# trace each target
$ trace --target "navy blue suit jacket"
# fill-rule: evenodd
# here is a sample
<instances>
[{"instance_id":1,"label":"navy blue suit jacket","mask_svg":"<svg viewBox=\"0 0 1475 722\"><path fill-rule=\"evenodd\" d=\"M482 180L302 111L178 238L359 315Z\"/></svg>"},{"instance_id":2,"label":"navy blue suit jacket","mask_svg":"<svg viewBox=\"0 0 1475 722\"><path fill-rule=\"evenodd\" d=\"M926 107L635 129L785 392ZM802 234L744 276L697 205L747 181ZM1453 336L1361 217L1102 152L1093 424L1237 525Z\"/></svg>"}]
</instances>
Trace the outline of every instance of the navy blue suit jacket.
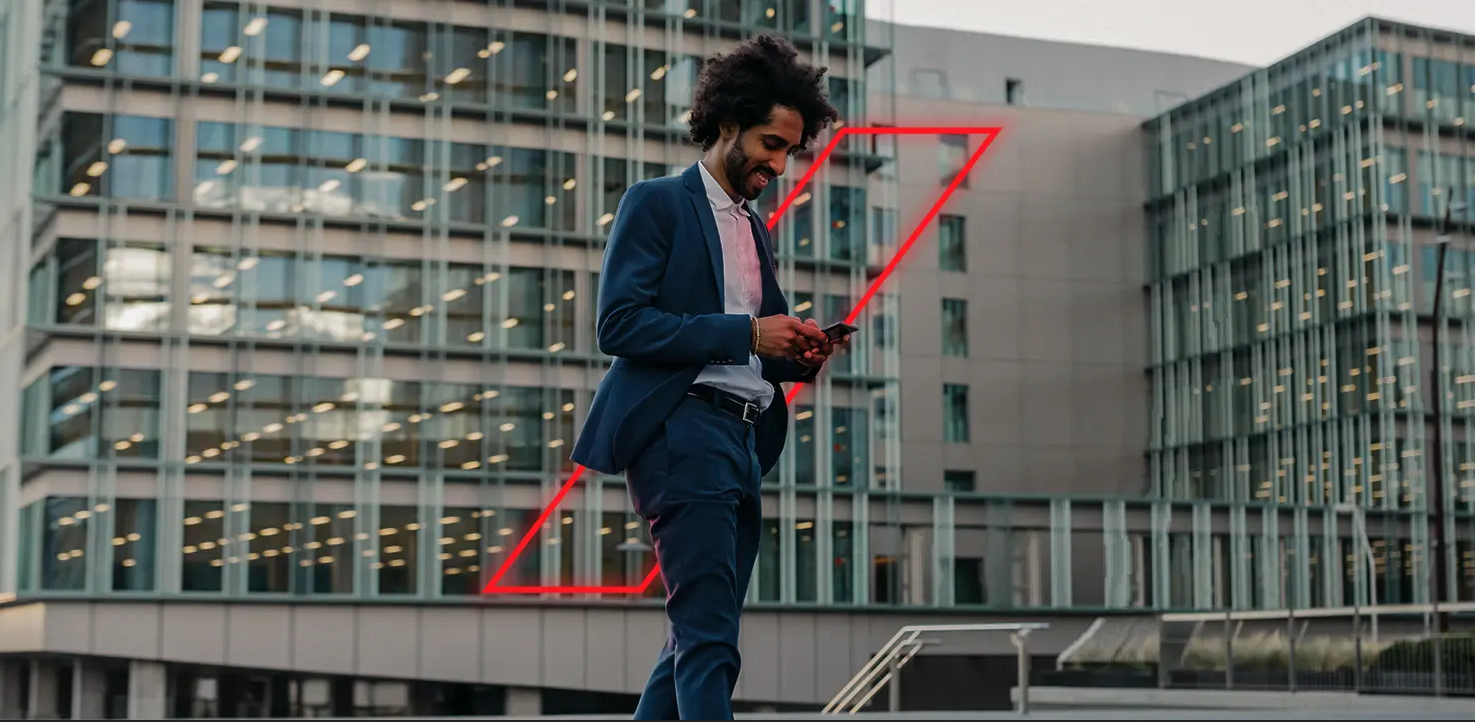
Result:
<instances>
[{"instance_id":1,"label":"navy blue suit jacket","mask_svg":"<svg viewBox=\"0 0 1475 722\"><path fill-rule=\"evenodd\" d=\"M585 467L609 474L622 473L643 451L707 364L747 363L751 342L750 316L724 313L723 258L718 231L698 166L694 164L679 175L642 181L630 187L620 202L604 256L597 305L597 338L600 351L616 358L598 388L571 457ZM791 360L762 358L763 377L775 387L775 398L756 423L756 450L764 475L775 465L785 444L788 426L787 406L780 383L811 381L818 371ZM776 265L767 228L750 206L754 237L759 248L763 292L759 317L790 312L775 276Z\"/></svg>"}]
</instances>

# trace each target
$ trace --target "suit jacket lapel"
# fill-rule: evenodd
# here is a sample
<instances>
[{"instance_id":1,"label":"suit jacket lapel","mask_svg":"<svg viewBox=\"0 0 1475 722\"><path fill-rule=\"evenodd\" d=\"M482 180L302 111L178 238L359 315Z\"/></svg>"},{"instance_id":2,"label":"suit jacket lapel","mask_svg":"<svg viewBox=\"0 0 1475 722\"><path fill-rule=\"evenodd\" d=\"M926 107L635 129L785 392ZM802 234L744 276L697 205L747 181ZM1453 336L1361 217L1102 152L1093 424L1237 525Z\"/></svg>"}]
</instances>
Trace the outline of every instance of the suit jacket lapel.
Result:
<instances>
[{"instance_id":1,"label":"suit jacket lapel","mask_svg":"<svg viewBox=\"0 0 1475 722\"><path fill-rule=\"evenodd\" d=\"M763 294L760 300L760 309L763 309L763 316L781 311L770 311L770 303L783 300L782 293L778 285L776 275L776 260L766 223L759 219L759 211L753 204L749 204L749 218L759 260L761 283Z\"/></svg>"},{"instance_id":2,"label":"suit jacket lapel","mask_svg":"<svg viewBox=\"0 0 1475 722\"><path fill-rule=\"evenodd\" d=\"M713 278L717 291L720 306L725 308L725 282L722 251L719 233L715 223L715 217L697 166L694 164L682 173L689 192L692 209L696 215L707 247Z\"/></svg>"}]
</instances>

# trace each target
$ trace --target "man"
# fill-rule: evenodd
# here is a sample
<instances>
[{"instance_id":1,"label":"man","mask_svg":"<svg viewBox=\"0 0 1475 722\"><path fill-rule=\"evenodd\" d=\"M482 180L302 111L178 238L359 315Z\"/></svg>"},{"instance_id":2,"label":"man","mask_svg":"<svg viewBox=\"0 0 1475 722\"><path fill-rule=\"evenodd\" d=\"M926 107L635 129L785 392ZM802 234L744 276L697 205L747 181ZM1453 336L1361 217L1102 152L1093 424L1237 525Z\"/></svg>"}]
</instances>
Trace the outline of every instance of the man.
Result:
<instances>
[{"instance_id":1,"label":"man","mask_svg":"<svg viewBox=\"0 0 1475 722\"><path fill-rule=\"evenodd\" d=\"M787 408L779 383L810 381L837 346L848 344L848 336L831 343L815 321L792 318L776 279L772 244L765 224L750 204L824 128L839 118L826 93L825 69L800 62L795 47L783 40L760 35L707 62L698 80L690 113L690 137L706 154L680 175L640 182L628 189L619 206L604 258L598 302L597 338L601 351L615 358L595 397L572 456L577 463L608 474L624 472L635 511L648 521L666 589L670 632L636 710L635 719L732 719L731 697L739 674L739 619L761 536L761 479L779 458L787 435Z\"/></svg>"}]
</instances>

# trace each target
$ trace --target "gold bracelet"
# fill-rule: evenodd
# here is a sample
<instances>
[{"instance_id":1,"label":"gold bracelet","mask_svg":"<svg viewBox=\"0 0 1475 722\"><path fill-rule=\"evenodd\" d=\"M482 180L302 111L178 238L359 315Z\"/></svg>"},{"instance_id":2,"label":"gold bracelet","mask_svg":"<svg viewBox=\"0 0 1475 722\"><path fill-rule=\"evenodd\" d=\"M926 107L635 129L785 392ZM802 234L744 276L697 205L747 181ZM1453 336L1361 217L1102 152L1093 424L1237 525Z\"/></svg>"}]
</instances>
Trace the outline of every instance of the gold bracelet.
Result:
<instances>
[{"instance_id":1,"label":"gold bracelet","mask_svg":"<svg viewBox=\"0 0 1475 722\"><path fill-rule=\"evenodd\" d=\"M761 339L761 331L756 317L750 317L752 325L752 339L750 352L756 355L760 337Z\"/></svg>"}]
</instances>

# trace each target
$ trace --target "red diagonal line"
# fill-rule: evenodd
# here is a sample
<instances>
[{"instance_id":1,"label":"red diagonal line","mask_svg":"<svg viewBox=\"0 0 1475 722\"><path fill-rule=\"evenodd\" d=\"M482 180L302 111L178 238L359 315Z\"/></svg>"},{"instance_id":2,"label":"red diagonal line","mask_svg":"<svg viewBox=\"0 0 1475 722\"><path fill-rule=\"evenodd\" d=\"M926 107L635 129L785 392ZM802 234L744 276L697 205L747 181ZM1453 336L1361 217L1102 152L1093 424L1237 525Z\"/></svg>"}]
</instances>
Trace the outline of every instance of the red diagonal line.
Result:
<instances>
[{"instance_id":1,"label":"red diagonal line","mask_svg":"<svg viewBox=\"0 0 1475 722\"><path fill-rule=\"evenodd\" d=\"M822 152L817 155L807 170L767 222L770 230L809 184L815 174L846 136L856 135L982 135L986 138L964 164L955 177L933 204L923 219L905 240L845 318L845 323L853 323L901 261L1002 130L998 127L891 127L857 128L845 127L836 132ZM638 585L594 586L498 586L500 582L587 469L580 464L572 473L482 590L482 594L643 594L659 573L658 563ZM790 405L806 384L794 384L786 396L786 401Z\"/></svg>"}]
</instances>

